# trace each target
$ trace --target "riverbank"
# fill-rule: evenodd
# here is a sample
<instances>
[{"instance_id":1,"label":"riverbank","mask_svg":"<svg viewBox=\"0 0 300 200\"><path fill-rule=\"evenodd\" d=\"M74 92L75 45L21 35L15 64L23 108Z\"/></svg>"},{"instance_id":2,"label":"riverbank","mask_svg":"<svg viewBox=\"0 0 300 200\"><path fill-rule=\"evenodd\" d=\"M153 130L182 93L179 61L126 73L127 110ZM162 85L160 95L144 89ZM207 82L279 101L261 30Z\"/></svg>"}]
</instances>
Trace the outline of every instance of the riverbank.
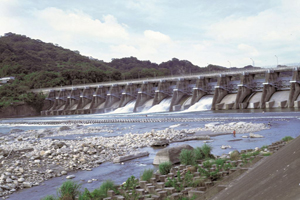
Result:
<instances>
[{"instance_id":1,"label":"riverbank","mask_svg":"<svg viewBox=\"0 0 300 200\"><path fill-rule=\"evenodd\" d=\"M103 131L109 131L106 126L88 127L77 125L45 129L24 131L17 129L10 130L10 134L0 137L0 148L1 166L0 171L2 175L0 178L2 191L1 192L2 196L7 196L15 191L40 185L46 180L56 177L62 176L78 170L85 170L89 171L105 162L111 162L119 157L131 155L144 151L142 148L151 146L159 141L168 141L164 145L187 140L203 139L210 140L209 134L204 136L200 134L204 132L206 133L219 134L230 133L233 129L240 133L246 133L258 131L269 128L267 124L255 123L237 122L239 123L220 123L208 124L204 127L189 129L176 130L172 128L168 128L163 130L154 130L141 134L129 133L114 137L108 137L96 136L84 137L84 136ZM58 140L53 138L75 134L76 138L69 140Z\"/></svg>"}]
</instances>

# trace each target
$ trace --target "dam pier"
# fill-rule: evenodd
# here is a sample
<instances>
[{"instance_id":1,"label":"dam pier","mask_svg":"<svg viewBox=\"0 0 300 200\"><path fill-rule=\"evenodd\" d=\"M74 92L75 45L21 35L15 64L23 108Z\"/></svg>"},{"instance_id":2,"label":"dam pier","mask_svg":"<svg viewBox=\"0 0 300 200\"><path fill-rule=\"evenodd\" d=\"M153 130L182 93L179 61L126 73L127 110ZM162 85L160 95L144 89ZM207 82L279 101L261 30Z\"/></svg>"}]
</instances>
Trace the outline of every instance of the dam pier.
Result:
<instances>
[{"instance_id":1,"label":"dam pier","mask_svg":"<svg viewBox=\"0 0 300 200\"><path fill-rule=\"evenodd\" d=\"M181 111L186 110L200 101L206 98L211 100L211 110L217 110L240 109L251 109L296 108L300 108L300 68L296 67L280 67L282 68L261 69L242 71L236 71L220 73L192 75L179 77L170 77L150 79L126 81L121 81L110 83L102 83L60 87L35 89L34 92L42 92L47 96L44 102L44 106L41 112L42 116L82 114L107 113L128 106L130 103L131 108L130 112L141 112L146 111L159 104L164 102L167 107L167 111Z\"/></svg>"}]
</instances>

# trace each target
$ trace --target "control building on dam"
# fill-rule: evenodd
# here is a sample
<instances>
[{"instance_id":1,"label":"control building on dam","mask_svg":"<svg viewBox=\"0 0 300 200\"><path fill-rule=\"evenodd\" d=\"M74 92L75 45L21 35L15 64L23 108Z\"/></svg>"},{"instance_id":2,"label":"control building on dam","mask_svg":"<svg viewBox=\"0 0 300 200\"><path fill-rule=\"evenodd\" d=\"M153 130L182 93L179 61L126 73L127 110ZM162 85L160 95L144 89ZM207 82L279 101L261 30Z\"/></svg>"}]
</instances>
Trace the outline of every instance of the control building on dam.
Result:
<instances>
[{"instance_id":1,"label":"control building on dam","mask_svg":"<svg viewBox=\"0 0 300 200\"><path fill-rule=\"evenodd\" d=\"M211 110L246 109L255 109L259 108L264 109L293 107L300 108L300 68L294 67L286 67L284 68L262 69L243 71L237 71L214 74L193 75L181 77L170 77L145 80L122 81L111 83L92 84L86 85L39 89L33 90L35 92L42 92L47 95L41 115L45 116L52 115L62 115L83 114L104 113L111 112L132 103L133 108L132 112L140 112L159 104L164 101L168 100L168 111L177 111L186 110L204 98L210 97L212 99Z\"/></svg>"}]
</instances>

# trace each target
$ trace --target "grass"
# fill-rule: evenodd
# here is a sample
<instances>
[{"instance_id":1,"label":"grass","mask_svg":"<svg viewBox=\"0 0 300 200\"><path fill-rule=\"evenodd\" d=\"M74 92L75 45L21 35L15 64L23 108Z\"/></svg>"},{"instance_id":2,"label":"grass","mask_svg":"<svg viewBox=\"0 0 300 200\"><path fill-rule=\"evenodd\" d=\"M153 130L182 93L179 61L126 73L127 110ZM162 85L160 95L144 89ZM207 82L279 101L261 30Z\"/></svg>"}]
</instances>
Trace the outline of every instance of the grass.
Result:
<instances>
[{"instance_id":1,"label":"grass","mask_svg":"<svg viewBox=\"0 0 300 200\"><path fill-rule=\"evenodd\" d=\"M285 136L287 137L282 138L282 142L283 141L287 142L293 140L294 138L290 136Z\"/></svg>"},{"instance_id":2,"label":"grass","mask_svg":"<svg viewBox=\"0 0 300 200\"><path fill-rule=\"evenodd\" d=\"M164 163L159 164L159 171L161 175L168 175L166 174L170 173L170 171L172 167L172 163L168 161L166 162L162 162Z\"/></svg>"},{"instance_id":3,"label":"grass","mask_svg":"<svg viewBox=\"0 0 300 200\"><path fill-rule=\"evenodd\" d=\"M69 200L75 199L75 197L80 195L80 191L81 185L75 182L71 181L67 181L62 184L62 186L58 189L58 193L59 199L64 200Z\"/></svg>"},{"instance_id":4,"label":"grass","mask_svg":"<svg viewBox=\"0 0 300 200\"><path fill-rule=\"evenodd\" d=\"M179 157L180 163L186 165L194 165L196 162L194 152L193 150L183 149L180 154Z\"/></svg>"},{"instance_id":5,"label":"grass","mask_svg":"<svg viewBox=\"0 0 300 200\"><path fill-rule=\"evenodd\" d=\"M148 181L149 182L153 175L153 169L146 169L148 170L144 170L143 174L141 176L141 180L144 181Z\"/></svg>"}]
</instances>

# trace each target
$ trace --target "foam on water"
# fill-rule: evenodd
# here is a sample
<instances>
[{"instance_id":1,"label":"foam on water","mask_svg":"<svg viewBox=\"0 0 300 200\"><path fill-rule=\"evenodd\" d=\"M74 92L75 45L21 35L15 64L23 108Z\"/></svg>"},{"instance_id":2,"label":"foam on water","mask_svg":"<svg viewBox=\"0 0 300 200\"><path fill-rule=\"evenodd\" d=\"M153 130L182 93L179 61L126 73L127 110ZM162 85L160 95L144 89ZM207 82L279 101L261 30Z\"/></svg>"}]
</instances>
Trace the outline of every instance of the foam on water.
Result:
<instances>
[{"instance_id":1,"label":"foam on water","mask_svg":"<svg viewBox=\"0 0 300 200\"><path fill-rule=\"evenodd\" d=\"M212 105L213 96L212 95L209 95L202 97L199 101L190 107L186 110L185 111L185 112L198 111L210 110Z\"/></svg>"}]
</instances>

